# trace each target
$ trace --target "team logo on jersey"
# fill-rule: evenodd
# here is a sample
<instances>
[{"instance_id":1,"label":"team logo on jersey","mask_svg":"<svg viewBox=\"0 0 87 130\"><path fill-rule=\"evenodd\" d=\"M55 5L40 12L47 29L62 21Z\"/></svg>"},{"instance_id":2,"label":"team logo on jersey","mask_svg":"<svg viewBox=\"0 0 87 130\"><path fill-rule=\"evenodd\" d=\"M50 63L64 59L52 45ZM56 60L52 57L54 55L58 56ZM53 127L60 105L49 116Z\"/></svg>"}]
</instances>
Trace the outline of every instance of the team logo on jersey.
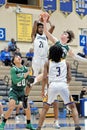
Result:
<instances>
[{"instance_id":1,"label":"team logo on jersey","mask_svg":"<svg viewBox=\"0 0 87 130\"><path fill-rule=\"evenodd\" d=\"M41 39L46 41L46 37L44 37L38 36L37 39Z\"/></svg>"},{"instance_id":2,"label":"team logo on jersey","mask_svg":"<svg viewBox=\"0 0 87 130\"><path fill-rule=\"evenodd\" d=\"M25 73L21 73L17 74L18 77L22 77L24 74Z\"/></svg>"}]
</instances>

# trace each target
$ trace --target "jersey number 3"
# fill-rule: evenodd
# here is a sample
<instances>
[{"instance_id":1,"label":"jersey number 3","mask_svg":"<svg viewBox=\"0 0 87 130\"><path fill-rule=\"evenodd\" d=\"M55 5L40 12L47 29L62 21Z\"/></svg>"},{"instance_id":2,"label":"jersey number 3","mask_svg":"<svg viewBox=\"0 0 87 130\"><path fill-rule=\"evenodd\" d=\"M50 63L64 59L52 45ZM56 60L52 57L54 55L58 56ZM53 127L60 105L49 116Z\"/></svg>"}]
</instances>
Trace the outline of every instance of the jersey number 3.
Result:
<instances>
[{"instance_id":1,"label":"jersey number 3","mask_svg":"<svg viewBox=\"0 0 87 130\"><path fill-rule=\"evenodd\" d=\"M57 71L58 72L56 76L58 76L56 77L60 76L60 67L56 67Z\"/></svg>"}]
</instances>

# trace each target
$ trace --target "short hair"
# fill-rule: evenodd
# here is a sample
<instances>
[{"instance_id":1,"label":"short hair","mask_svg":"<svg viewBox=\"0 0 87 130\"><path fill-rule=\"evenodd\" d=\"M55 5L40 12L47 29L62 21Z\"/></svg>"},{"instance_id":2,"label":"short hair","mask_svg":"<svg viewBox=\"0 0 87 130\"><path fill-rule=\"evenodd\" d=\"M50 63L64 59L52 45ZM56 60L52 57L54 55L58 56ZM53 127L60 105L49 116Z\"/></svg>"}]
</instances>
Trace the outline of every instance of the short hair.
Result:
<instances>
[{"instance_id":1,"label":"short hair","mask_svg":"<svg viewBox=\"0 0 87 130\"><path fill-rule=\"evenodd\" d=\"M74 31L68 30L67 30L64 32L68 34L69 41L68 39L67 43L68 43L72 41L75 37L74 33L72 32Z\"/></svg>"},{"instance_id":2,"label":"short hair","mask_svg":"<svg viewBox=\"0 0 87 130\"><path fill-rule=\"evenodd\" d=\"M44 26L43 23L39 22L37 23L37 27L40 26Z\"/></svg>"},{"instance_id":3,"label":"short hair","mask_svg":"<svg viewBox=\"0 0 87 130\"><path fill-rule=\"evenodd\" d=\"M60 62L62 57L63 51L61 47L56 45L54 45L50 47L49 52L49 58L48 56L49 60L51 60L55 62Z\"/></svg>"}]
</instances>

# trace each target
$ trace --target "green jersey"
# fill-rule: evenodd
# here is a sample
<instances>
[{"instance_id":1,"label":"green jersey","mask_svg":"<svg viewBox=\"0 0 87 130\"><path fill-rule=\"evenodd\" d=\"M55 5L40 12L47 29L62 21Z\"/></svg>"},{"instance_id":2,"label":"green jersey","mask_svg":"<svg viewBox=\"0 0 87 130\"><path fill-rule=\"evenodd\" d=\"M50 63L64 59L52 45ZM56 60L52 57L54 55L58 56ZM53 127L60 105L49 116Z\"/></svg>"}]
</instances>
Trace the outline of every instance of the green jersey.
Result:
<instances>
[{"instance_id":1,"label":"green jersey","mask_svg":"<svg viewBox=\"0 0 87 130\"><path fill-rule=\"evenodd\" d=\"M23 91L26 86L26 79L24 77L24 72L25 74L28 70L27 67L23 66L20 68L18 68L15 66L11 68L11 74L12 86L11 86L14 90L18 91L17 90L21 91L22 89Z\"/></svg>"},{"instance_id":2,"label":"green jersey","mask_svg":"<svg viewBox=\"0 0 87 130\"><path fill-rule=\"evenodd\" d=\"M67 55L67 53L69 50L69 46L67 45L62 44L60 41L58 41L54 44L61 47L62 47L63 51L63 53L62 58L65 59Z\"/></svg>"}]
</instances>

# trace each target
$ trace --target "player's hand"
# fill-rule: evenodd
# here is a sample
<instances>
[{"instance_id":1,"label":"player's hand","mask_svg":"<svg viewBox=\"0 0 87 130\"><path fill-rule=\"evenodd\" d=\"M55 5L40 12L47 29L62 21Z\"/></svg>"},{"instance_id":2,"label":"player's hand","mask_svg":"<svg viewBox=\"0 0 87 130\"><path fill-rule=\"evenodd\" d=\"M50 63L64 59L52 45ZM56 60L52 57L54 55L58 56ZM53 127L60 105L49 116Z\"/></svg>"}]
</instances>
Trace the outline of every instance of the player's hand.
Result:
<instances>
[{"instance_id":1,"label":"player's hand","mask_svg":"<svg viewBox=\"0 0 87 130\"><path fill-rule=\"evenodd\" d=\"M44 97L45 95L44 91L42 91L41 96Z\"/></svg>"},{"instance_id":2,"label":"player's hand","mask_svg":"<svg viewBox=\"0 0 87 130\"><path fill-rule=\"evenodd\" d=\"M48 16L44 15L43 16L43 22L47 22L48 20Z\"/></svg>"},{"instance_id":3,"label":"player's hand","mask_svg":"<svg viewBox=\"0 0 87 130\"><path fill-rule=\"evenodd\" d=\"M29 71L24 74L24 78L25 78L29 75L30 71Z\"/></svg>"}]
</instances>

